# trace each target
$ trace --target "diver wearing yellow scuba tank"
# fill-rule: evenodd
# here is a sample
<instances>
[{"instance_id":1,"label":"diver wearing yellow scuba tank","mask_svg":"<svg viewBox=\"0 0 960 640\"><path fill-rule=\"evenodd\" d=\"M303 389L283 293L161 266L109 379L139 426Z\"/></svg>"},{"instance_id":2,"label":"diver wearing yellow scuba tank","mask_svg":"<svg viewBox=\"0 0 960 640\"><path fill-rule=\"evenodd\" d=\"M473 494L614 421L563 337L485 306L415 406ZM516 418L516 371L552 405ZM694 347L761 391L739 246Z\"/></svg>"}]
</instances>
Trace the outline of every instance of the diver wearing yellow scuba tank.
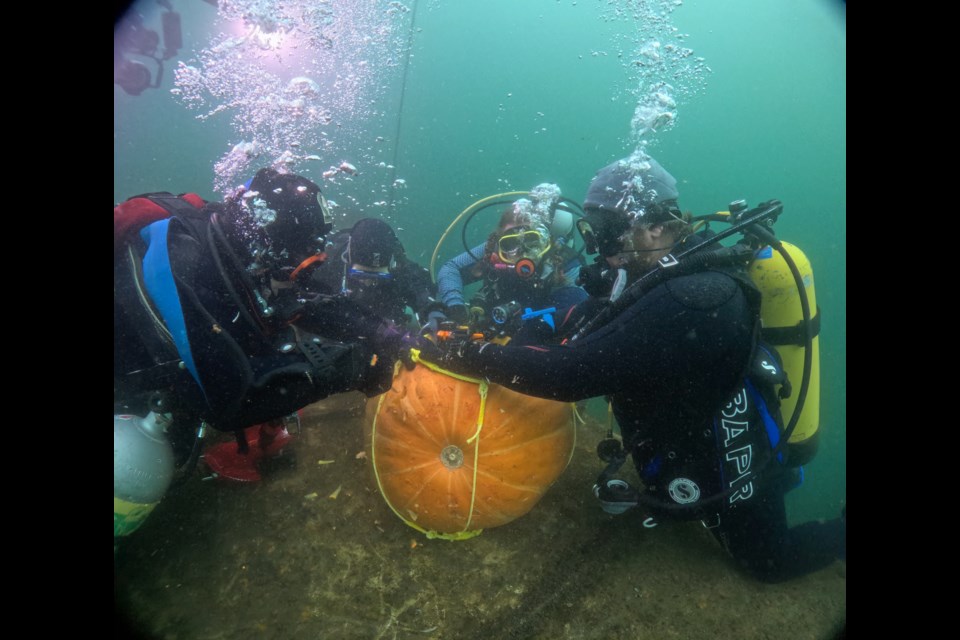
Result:
<instances>
[{"instance_id":1,"label":"diver wearing yellow scuba tank","mask_svg":"<svg viewBox=\"0 0 960 640\"><path fill-rule=\"evenodd\" d=\"M783 497L795 484L796 450L782 443L797 434L798 414L783 428L777 391L785 388L786 379L777 352L757 342L762 309L761 294L744 269L754 254L750 246L720 247L718 240L728 233L695 232L676 206L675 179L650 157L633 156L600 169L585 197L585 241L601 254L599 265L614 273L621 269L628 285L612 296L613 278L599 278L609 290L576 307L586 319L593 315L588 308L605 308L564 346L515 347L479 342L437 345L422 339L420 358L438 362L448 370L479 377L529 395L569 401L607 395L621 431L624 447L604 447L604 460L609 463L594 488L605 509L615 513L637 506L658 518L700 519L733 558L759 580L775 582L803 575L845 557L845 517L788 527ZM639 493L612 475L630 455L645 488ZM779 203L766 203L731 231L753 230L756 222L780 211ZM793 395L810 397L811 375L807 366L793 381ZM805 338L804 361L811 360L810 340ZM801 334L809 338L813 327L800 323ZM771 264L757 260L753 266L769 271ZM577 323L573 315L559 331Z\"/></svg>"}]
</instances>

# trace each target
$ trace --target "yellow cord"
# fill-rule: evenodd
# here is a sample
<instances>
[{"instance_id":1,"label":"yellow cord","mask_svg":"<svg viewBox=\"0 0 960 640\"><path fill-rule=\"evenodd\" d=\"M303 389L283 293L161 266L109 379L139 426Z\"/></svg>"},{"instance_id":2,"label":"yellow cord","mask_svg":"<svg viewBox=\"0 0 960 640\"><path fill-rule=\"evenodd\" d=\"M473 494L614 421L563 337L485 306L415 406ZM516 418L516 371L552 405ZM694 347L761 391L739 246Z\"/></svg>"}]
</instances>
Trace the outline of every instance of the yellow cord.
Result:
<instances>
[{"instance_id":1,"label":"yellow cord","mask_svg":"<svg viewBox=\"0 0 960 640\"><path fill-rule=\"evenodd\" d=\"M371 462L378 488L390 508L404 523L422 533L429 539L443 539L451 541L463 540L471 538L481 534L483 530L467 531L470 525L474 511L476 494L479 448L479 441L475 446L475 450L471 502L469 515L463 530L459 532L449 533L443 533L426 529L405 517L395 508L383 488L376 462L376 434L377 422L383 402L387 394L380 395L373 421L371 435ZM420 358L420 351L416 349L410 349L410 358L415 362L423 365L435 372L478 385L481 399L476 431L466 442L471 443L478 438L482 429L484 420L486 400L489 386L486 381L453 373ZM394 377L399 371L400 364L399 360L394 371Z\"/></svg>"},{"instance_id":2,"label":"yellow cord","mask_svg":"<svg viewBox=\"0 0 960 640\"><path fill-rule=\"evenodd\" d=\"M474 435L467 439L467 443L472 444L476 439L471 492L471 500L469 514L467 521L464 527L464 532L469 528L474 513L475 505L477 481L477 477L479 462L479 449L480 443L478 439L483 426L488 386L487 381L482 381L479 386L479 393L481 398L479 412L477 420L477 429Z\"/></svg>"},{"instance_id":3,"label":"yellow cord","mask_svg":"<svg viewBox=\"0 0 960 640\"><path fill-rule=\"evenodd\" d=\"M376 462L376 432L378 419L386 393L380 395L373 420L371 438L371 460L377 485L388 506L405 524L422 533L429 539L442 539L450 541L466 540L482 534L483 529L468 531L475 508L477 478L479 463L479 437L483 427L489 386L487 381L451 372L420 358L420 349L410 349L410 359L436 372L459 380L477 384L480 397L480 405L475 432L466 442L471 445L476 441L475 448L470 508L467 521L462 531L451 533L444 533L426 529L403 515L396 509L384 491ZM574 442L567 461L568 466L576 449L576 418L580 418L574 403L570 403L574 418ZM399 360L395 366L394 377L399 373L401 364ZM612 410L608 405L608 410Z\"/></svg>"},{"instance_id":4,"label":"yellow cord","mask_svg":"<svg viewBox=\"0 0 960 640\"><path fill-rule=\"evenodd\" d=\"M481 431L483 426L483 419L485 415L485 407L487 395L489 387L488 383L484 380L479 382L479 392L481 399L479 416L478 414L477 430L474 435L467 439L467 443L470 444L479 437Z\"/></svg>"},{"instance_id":5,"label":"yellow cord","mask_svg":"<svg viewBox=\"0 0 960 640\"><path fill-rule=\"evenodd\" d=\"M581 425L585 425L586 421L579 413L576 403L571 403L574 417L575 421L575 425L578 420Z\"/></svg>"}]
</instances>

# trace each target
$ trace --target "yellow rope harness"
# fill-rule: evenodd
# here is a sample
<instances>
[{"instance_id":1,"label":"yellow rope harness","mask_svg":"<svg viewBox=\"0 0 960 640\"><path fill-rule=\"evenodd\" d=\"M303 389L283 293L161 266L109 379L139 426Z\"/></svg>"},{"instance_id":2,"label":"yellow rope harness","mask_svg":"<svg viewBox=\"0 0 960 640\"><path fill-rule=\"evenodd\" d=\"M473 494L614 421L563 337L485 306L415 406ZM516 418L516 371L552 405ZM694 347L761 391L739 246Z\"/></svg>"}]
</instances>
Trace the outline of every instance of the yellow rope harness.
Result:
<instances>
[{"instance_id":1,"label":"yellow rope harness","mask_svg":"<svg viewBox=\"0 0 960 640\"><path fill-rule=\"evenodd\" d=\"M394 506L384 490L376 462L376 439L378 419L386 393L380 395L377 405L377 409L373 419L371 441L371 461L378 487L388 506L404 523L422 533L429 539L442 539L452 541L469 539L481 534L484 529L468 530L472 521L475 507L478 468L479 464L479 439L484 423L489 384L486 380L471 377L455 373L420 358L420 350L411 348L410 353L411 360L437 373L477 385L480 398L480 404L475 433L466 440L469 445L475 443L470 508L468 518L462 530L458 532L446 533L426 529L404 515ZM567 463L572 459L576 446L576 422L574 422L574 444L571 448ZM402 363L398 359L394 371L394 377L398 374ZM574 415L582 420L576 411L575 405L571 403Z\"/></svg>"},{"instance_id":2,"label":"yellow rope harness","mask_svg":"<svg viewBox=\"0 0 960 640\"><path fill-rule=\"evenodd\" d=\"M387 394L381 394L373 420L371 443L371 461L378 487L389 507L404 523L426 535L428 539L463 540L482 534L483 529L468 531L473 516L475 504L479 451L479 441L475 447L469 516L461 532L443 533L426 529L405 517L396 509L384 491L376 462L376 436L377 422L384 399ZM483 425L486 407L486 401L489 385L486 381L454 373L444 369L433 363L420 359L420 351L416 349L410 349L410 358L415 362L426 367L435 372L463 381L478 384L478 390L481 400L475 433L466 442L472 444L479 438ZM394 376L396 376L402 363L398 360L395 366Z\"/></svg>"}]
</instances>

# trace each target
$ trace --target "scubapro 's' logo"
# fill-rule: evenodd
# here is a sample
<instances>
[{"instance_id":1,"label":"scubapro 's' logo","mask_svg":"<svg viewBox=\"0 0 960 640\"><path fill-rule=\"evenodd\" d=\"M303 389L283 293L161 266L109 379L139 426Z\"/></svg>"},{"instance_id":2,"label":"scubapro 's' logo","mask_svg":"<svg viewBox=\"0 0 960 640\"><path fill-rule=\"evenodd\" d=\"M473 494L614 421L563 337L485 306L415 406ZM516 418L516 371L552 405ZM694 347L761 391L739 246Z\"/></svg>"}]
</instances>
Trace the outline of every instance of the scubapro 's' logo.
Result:
<instances>
[{"instance_id":1,"label":"scubapro 's' logo","mask_svg":"<svg viewBox=\"0 0 960 640\"><path fill-rule=\"evenodd\" d=\"M682 478L676 478L669 483L668 490L670 497L676 502L680 504L686 504L696 502L699 498L701 493L697 484L690 479Z\"/></svg>"}]
</instances>

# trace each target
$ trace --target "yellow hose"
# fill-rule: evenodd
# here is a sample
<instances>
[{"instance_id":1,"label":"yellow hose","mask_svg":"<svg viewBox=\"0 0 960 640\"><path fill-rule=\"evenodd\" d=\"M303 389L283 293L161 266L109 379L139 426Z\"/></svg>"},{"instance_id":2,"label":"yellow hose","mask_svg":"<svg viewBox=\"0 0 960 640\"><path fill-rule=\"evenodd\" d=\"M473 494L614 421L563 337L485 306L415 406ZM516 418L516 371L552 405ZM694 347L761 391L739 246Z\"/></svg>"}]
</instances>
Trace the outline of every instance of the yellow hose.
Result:
<instances>
[{"instance_id":1,"label":"yellow hose","mask_svg":"<svg viewBox=\"0 0 960 640\"><path fill-rule=\"evenodd\" d=\"M529 192L519 191L496 194L482 199L469 206L454 219L442 235L437 244L431 258L430 265L430 274L434 284L436 281L436 271L435 266L437 257L443 242L456 225L469 213L476 209L482 208L498 198L506 197L513 198L531 195Z\"/></svg>"}]
</instances>

